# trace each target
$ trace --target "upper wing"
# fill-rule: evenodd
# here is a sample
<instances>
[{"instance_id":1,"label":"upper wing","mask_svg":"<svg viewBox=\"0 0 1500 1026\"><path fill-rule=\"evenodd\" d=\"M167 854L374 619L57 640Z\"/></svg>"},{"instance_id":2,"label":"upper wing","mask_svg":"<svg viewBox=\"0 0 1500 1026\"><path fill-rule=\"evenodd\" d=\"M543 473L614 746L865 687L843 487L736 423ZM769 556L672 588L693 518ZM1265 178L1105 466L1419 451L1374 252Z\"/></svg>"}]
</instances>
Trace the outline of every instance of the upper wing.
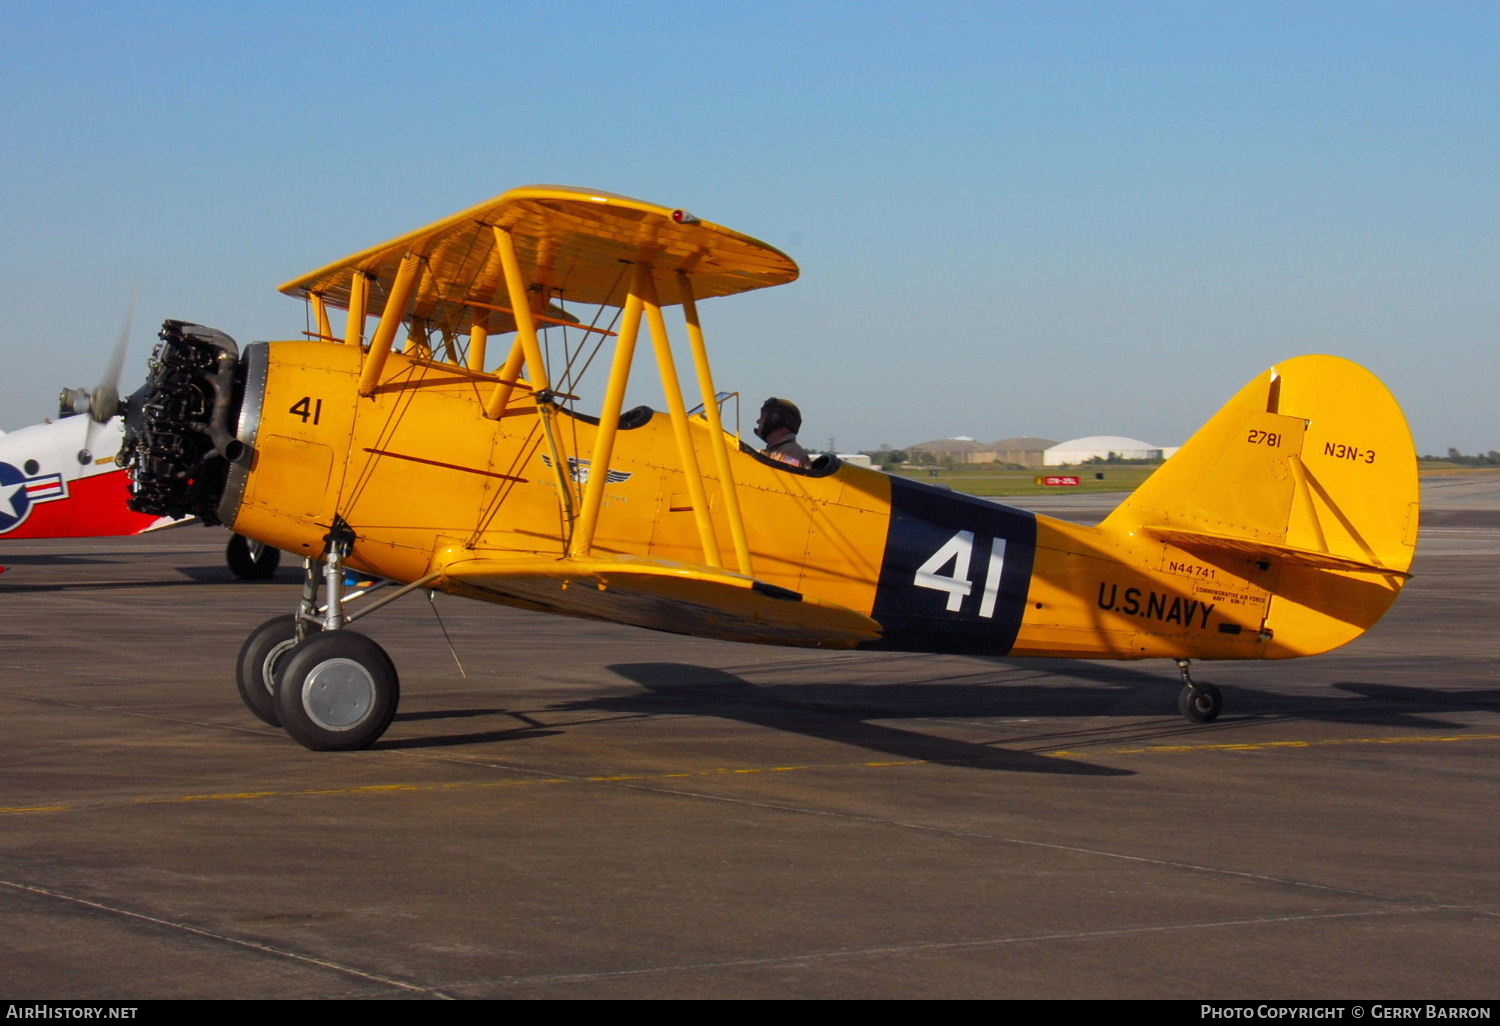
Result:
<instances>
[{"instance_id":1,"label":"upper wing","mask_svg":"<svg viewBox=\"0 0 1500 1026\"><path fill-rule=\"evenodd\" d=\"M560 186L530 186L512 190L470 209L287 282L280 291L298 298L317 293L330 306L347 308L354 274L369 277L367 313L379 316L403 257L414 252L427 263L409 314L440 327L467 329L473 323L485 324L493 334L515 330L514 318L505 307L505 279L492 231L497 227L512 233L524 279L563 301L614 306L625 304L628 264L648 259L658 272L657 289L661 306L679 303L681 296L674 270L691 272L695 298L701 299L786 283L798 277L797 265L781 251L727 228L661 206L613 194Z\"/></svg>"},{"instance_id":2,"label":"upper wing","mask_svg":"<svg viewBox=\"0 0 1500 1026\"><path fill-rule=\"evenodd\" d=\"M461 557L445 566L433 587L468 596L677 633L727 640L811 647L849 648L881 636L880 624L860 612L724 570L690 564L632 556L592 556L585 559L555 559L543 557Z\"/></svg>"}]
</instances>

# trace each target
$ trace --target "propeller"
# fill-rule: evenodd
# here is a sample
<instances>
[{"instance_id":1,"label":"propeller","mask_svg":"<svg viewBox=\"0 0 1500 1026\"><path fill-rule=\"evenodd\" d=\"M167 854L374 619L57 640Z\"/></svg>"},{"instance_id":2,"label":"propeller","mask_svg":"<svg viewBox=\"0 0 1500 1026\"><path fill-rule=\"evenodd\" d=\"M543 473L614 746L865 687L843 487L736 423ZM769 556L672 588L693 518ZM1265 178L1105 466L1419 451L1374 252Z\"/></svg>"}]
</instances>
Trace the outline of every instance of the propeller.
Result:
<instances>
[{"instance_id":1,"label":"propeller","mask_svg":"<svg viewBox=\"0 0 1500 1026\"><path fill-rule=\"evenodd\" d=\"M87 413L97 423L104 424L118 413L121 405L119 387L136 304L133 298L101 379L91 392L84 389L63 389L59 398L60 413L64 415Z\"/></svg>"}]
</instances>

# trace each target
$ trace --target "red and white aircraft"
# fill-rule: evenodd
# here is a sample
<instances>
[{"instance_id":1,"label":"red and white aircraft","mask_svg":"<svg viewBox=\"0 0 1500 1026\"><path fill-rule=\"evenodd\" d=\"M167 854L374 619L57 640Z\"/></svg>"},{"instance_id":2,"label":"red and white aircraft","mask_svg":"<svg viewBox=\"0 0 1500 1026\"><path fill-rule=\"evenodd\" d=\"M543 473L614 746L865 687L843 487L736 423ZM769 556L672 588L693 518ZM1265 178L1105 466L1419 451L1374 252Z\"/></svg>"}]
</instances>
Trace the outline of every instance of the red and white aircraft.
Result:
<instances>
[{"instance_id":1,"label":"red and white aircraft","mask_svg":"<svg viewBox=\"0 0 1500 1026\"><path fill-rule=\"evenodd\" d=\"M117 390L128 330L128 320L100 385L92 391L65 388L60 397L58 419L8 432L0 431L0 558L8 540L135 535L181 522L168 517L134 512L127 505L131 494L128 473L114 461L123 443L125 406ZM234 534L225 555L230 569L240 578L267 578L275 572L280 552Z\"/></svg>"},{"instance_id":2,"label":"red and white aircraft","mask_svg":"<svg viewBox=\"0 0 1500 1026\"><path fill-rule=\"evenodd\" d=\"M100 423L85 413L0 434L0 539L49 538L132 535L173 523L172 519L129 511L130 484L126 472L114 463L123 437L123 420L115 415Z\"/></svg>"}]
</instances>

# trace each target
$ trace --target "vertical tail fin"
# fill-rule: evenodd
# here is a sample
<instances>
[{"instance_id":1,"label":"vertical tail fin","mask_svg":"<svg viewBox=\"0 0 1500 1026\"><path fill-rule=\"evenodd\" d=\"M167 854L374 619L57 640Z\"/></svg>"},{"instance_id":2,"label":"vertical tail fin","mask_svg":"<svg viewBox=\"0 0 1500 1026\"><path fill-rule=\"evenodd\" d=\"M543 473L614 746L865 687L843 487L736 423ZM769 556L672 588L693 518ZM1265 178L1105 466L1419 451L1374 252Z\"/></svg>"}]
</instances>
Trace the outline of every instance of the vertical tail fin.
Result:
<instances>
[{"instance_id":1,"label":"vertical tail fin","mask_svg":"<svg viewBox=\"0 0 1500 1026\"><path fill-rule=\"evenodd\" d=\"M1264 623L1268 658L1315 654L1348 642L1375 623L1393 601L1409 575L1418 533L1419 498L1415 449L1404 417L1393 395L1369 371L1345 359L1328 356L1303 356L1284 362L1253 380L1100 525L1103 531L1146 537L1194 553L1263 587L1271 595Z\"/></svg>"}]
</instances>

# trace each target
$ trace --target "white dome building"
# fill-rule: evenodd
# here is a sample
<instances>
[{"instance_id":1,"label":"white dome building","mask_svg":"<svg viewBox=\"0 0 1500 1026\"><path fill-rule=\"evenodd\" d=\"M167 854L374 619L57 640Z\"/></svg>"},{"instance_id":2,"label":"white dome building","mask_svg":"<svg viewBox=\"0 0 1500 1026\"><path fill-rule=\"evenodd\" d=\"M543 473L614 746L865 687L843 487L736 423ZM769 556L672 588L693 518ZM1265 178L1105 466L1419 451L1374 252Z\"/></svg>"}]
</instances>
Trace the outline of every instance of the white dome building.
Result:
<instances>
[{"instance_id":1,"label":"white dome building","mask_svg":"<svg viewBox=\"0 0 1500 1026\"><path fill-rule=\"evenodd\" d=\"M1045 450L1044 455L1045 466L1056 466L1083 464L1095 459L1106 460L1112 455L1122 459L1161 460L1168 454L1162 447L1138 440L1119 436L1089 436L1059 443Z\"/></svg>"}]
</instances>

